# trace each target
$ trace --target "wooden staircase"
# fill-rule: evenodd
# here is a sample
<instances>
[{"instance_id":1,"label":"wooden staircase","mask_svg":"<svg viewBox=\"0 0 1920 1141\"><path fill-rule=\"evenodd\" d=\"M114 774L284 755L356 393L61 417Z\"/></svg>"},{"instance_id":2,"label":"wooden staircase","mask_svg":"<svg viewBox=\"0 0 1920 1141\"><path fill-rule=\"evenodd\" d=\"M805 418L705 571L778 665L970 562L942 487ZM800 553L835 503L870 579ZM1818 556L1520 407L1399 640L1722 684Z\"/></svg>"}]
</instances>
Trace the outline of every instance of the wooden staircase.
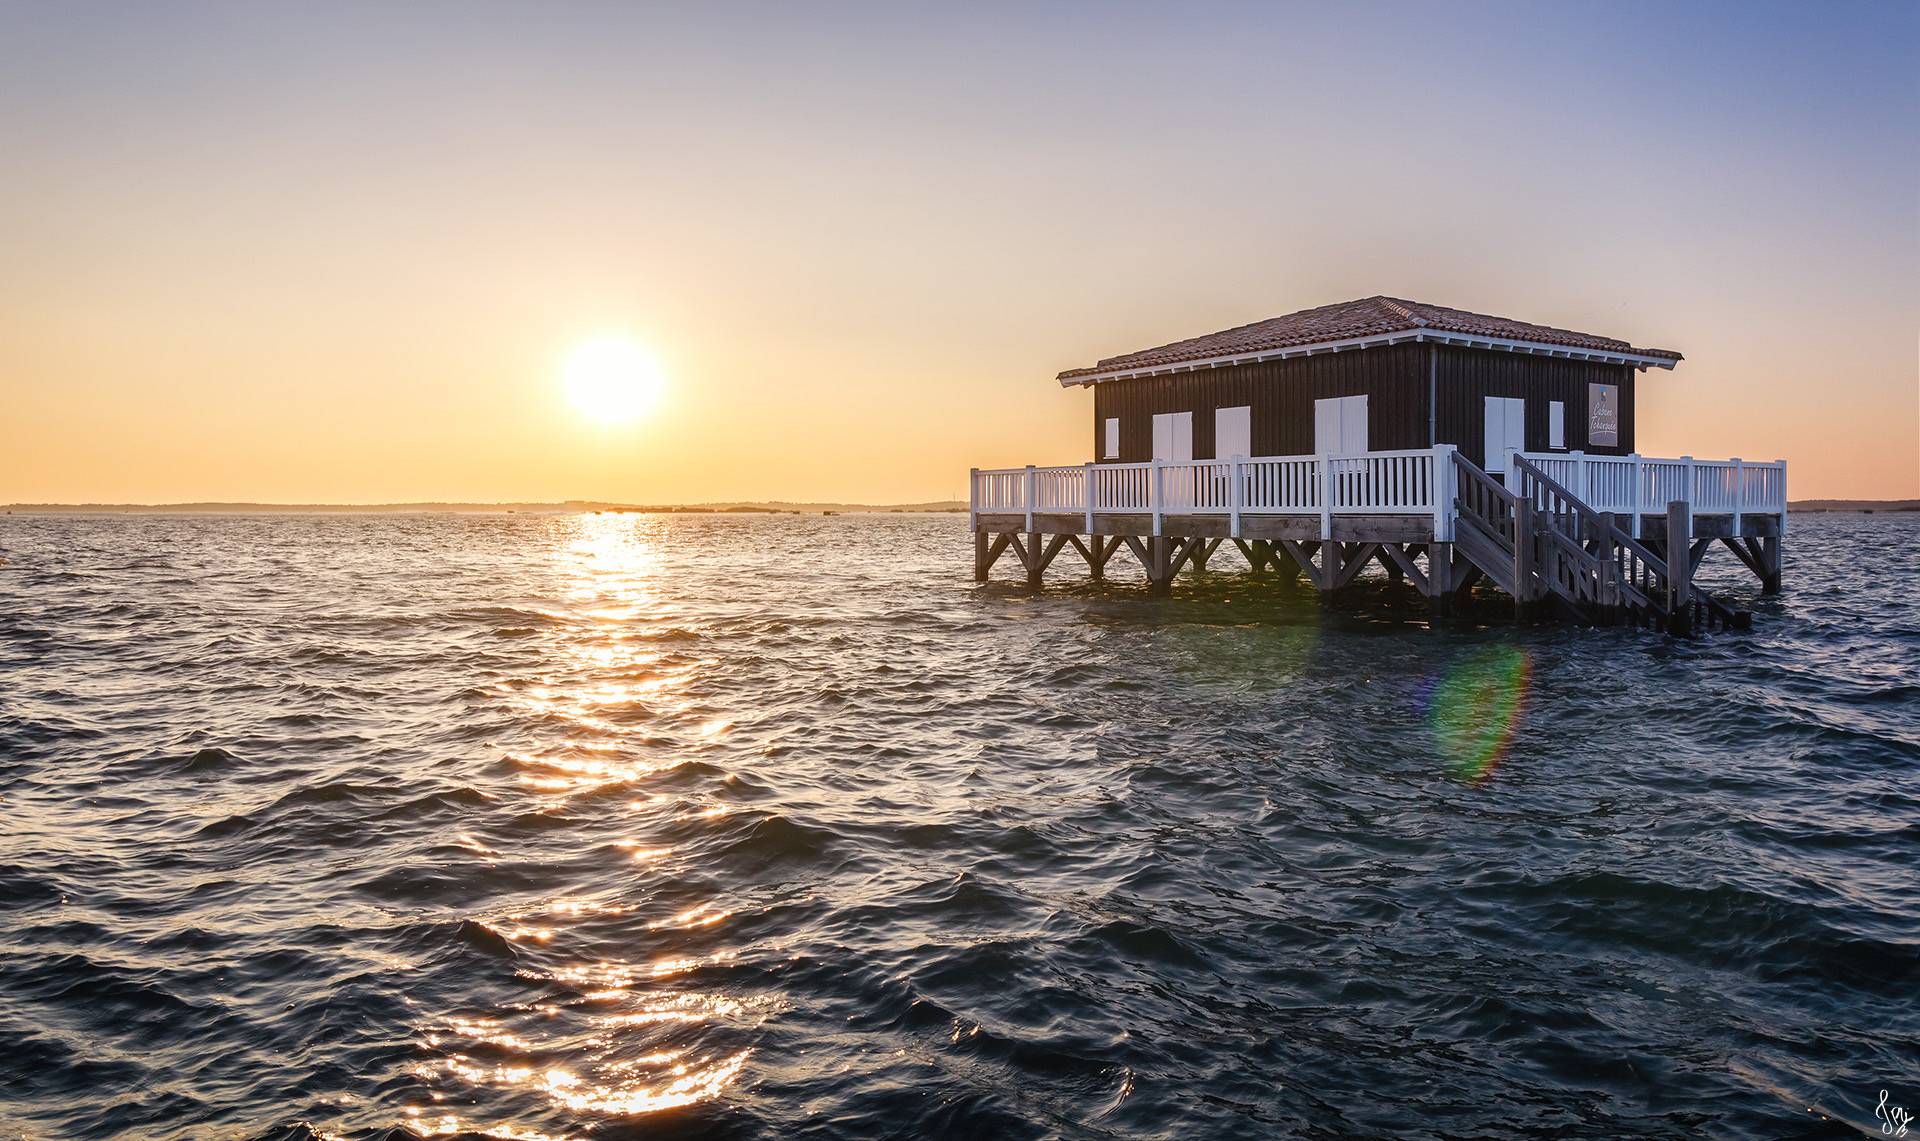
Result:
<instances>
[{"instance_id":1,"label":"wooden staircase","mask_svg":"<svg viewBox=\"0 0 1920 1141\"><path fill-rule=\"evenodd\" d=\"M1512 456L1511 489L1456 453L1456 552L1514 598L1521 614L1549 604L1576 621L1598 624L1627 623L1683 635L1710 628L1747 628L1751 619L1691 585L1696 564L1686 504L1670 505L1667 541L1640 541L1617 524L1612 514L1597 512L1522 456Z\"/></svg>"}]
</instances>

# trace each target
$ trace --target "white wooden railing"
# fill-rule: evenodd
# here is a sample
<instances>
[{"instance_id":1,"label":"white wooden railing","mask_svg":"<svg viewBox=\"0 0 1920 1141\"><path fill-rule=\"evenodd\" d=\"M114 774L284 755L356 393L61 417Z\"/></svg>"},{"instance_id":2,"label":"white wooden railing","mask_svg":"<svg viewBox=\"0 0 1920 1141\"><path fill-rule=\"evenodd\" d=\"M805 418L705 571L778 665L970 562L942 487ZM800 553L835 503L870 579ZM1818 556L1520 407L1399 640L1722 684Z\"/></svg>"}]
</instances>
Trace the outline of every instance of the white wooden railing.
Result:
<instances>
[{"instance_id":1,"label":"white wooden railing","mask_svg":"<svg viewBox=\"0 0 1920 1141\"><path fill-rule=\"evenodd\" d=\"M1151 515L1154 534L1159 534L1166 514L1228 516L1232 535L1241 535L1240 519L1249 515L1318 515L1323 539L1331 536L1331 516L1381 514L1432 516L1436 541L1452 541L1455 510L1453 446L1353 454L1089 464L972 471L969 521L977 528L980 514L1019 514L1032 531L1034 514L1080 514L1090 534L1096 514ZM1632 516L1637 534L1641 515L1663 515L1670 501L1688 501L1695 514L1733 514L1774 514L1786 521L1785 461L1767 463L1586 455L1577 453L1519 453L1556 481L1581 496L1593 510Z\"/></svg>"},{"instance_id":2,"label":"white wooden railing","mask_svg":"<svg viewBox=\"0 0 1920 1141\"><path fill-rule=\"evenodd\" d=\"M1633 533L1638 534L1641 516L1664 514L1670 501L1686 501L1694 514L1725 514L1733 516L1736 532L1745 515L1778 515L1784 532L1787 510L1786 461L1758 462L1735 459L1720 461L1652 458L1639 456L1598 456L1581 453L1521 453L1524 457L1595 510L1633 517Z\"/></svg>"},{"instance_id":3,"label":"white wooden railing","mask_svg":"<svg viewBox=\"0 0 1920 1141\"><path fill-rule=\"evenodd\" d=\"M1246 515L1319 515L1325 521L1335 514L1403 514L1432 516L1438 536L1451 538L1453 445L1436 448L1325 456L1264 457L982 470L972 472L970 511L976 527L979 514L1021 514L1030 530L1034 514L1082 514L1090 532L1095 514L1150 514L1157 535L1166 514L1229 516L1232 535L1240 534L1239 519Z\"/></svg>"}]
</instances>

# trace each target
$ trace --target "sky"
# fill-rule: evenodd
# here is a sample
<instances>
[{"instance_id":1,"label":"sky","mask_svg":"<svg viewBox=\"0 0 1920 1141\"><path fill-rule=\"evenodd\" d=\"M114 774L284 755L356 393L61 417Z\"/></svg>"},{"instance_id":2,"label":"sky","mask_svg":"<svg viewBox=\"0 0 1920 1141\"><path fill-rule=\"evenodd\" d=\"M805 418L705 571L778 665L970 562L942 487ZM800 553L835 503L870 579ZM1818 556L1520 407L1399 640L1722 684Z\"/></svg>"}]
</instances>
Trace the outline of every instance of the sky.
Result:
<instances>
[{"instance_id":1,"label":"sky","mask_svg":"<svg viewBox=\"0 0 1920 1141\"><path fill-rule=\"evenodd\" d=\"M1642 373L1637 441L1645 454L1788 460L1793 497L1920 497L1920 4L947 5L0 2L0 502L707 501L769 499L898 502L965 497L967 468L1091 459L1091 395L1052 378L1094 359L1316 305L1381 293L1598 333L1686 353L1677 370ZM576 345L612 335L646 346L665 378L659 403L624 426L584 417L566 398L562 370Z\"/></svg>"}]
</instances>

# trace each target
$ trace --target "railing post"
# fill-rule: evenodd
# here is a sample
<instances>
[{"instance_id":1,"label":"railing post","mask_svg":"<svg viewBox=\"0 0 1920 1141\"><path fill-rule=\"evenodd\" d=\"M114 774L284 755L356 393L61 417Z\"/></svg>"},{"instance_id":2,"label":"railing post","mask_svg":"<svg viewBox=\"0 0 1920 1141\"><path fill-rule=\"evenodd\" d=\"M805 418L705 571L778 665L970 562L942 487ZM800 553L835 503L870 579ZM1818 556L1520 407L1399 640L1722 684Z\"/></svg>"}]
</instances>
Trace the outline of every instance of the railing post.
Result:
<instances>
[{"instance_id":1,"label":"railing post","mask_svg":"<svg viewBox=\"0 0 1920 1141\"><path fill-rule=\"evenodd\" d=\"M1094 534L1094 519L1097 507L1096 480L1097 476L1096 463L1089 462L1085 466L1085 525L1088 536Z\"/></svg>"},{"instance_id":2,"label":"railing post","mask_svg":"<svg viewBox=\"0 0 1920 1141\"><path fill-rule=\"evenodd\" d=\"M1640 454L1636 452L1630 455L1632 466L1632 482L1630 491L1632 516L1630 537L1638 540L1641 534L1642 507L1645 496L1644 483L1644 466Z\"/></svg>"},{"instance_id":3,"label":"railing post","mask_svg":"<svg viewBox=\"0 0 1920 1141\"><path fill-rule=\"evenodd\" d=\"M1575 480L1573 489L1580 498L1591 506L1593 502L1592 492L1588 483L1586 455L1583 450L1575 450L1571 454L1575 467Z\"/></svg>"},{"instance_id":4,"label":"railing post","mask_svg":"<svg viewBox=\"0 0 1920 1141\"><path fill-rule=\"evenodd\" d=\"M1452 522L1454 515L1454 466L1451 457L1456 445L1440 444L1432 448L1433 473L1430 486L1433 499L1433 537L1435 542L1450 542L1454 539Z\"/></svg>"},{"instance_id":5,"label":"railing post","mask_svg":"<svg viewBox=\"0 0 1920 1141\"><path fill-rule=\"evenodd\" d=\"M1241 537L1241 512L1243 505L1243 490L1241 480L1243 456L1235 455L1230 458L1229 477L1229 495L1230 537L1237 539Z\"/></svg>"},{"instance_id":6,"label":"railing post","mask_svg":"<svg viewBox=\"0 0 1920 1141\"><path fill-rule=\"evenodd\" d=\"M1597 545L1597 554L1600 560L1596 590L1597 600L1602 607L1617 608L1621 604L1614 536L1615 525L1613 512L1607 511L1599 513Z\"/></svg>"},{"instance_id":7,"label":"railing post","mask_svg":"<svg viewBox=\"0 0 1920 1141\"><path fill-rule=\"evenodd\" d=\"M1788 498L1786 484L1786 460L1777 458L1775 465L1779 473L1778 484L1778 497L1779 538L1784 540L1787 532L1788 516Z\"/></svg>"},{"instance_id":8,"label":"railing post","mask_svg":"<svg viewBox=\"0 0 1920 1141\"><path fill-rule=\"evenodd\" d=\"M970 468L969 479L969 531L978 531L979 468Z\"/></svg>"},{"instance_id":9,"label":"railing post","mask_svg":"<svg viewBox=\"0 0 1920 1141\"><path fill-rule=\"evenodd\" d=\"M1331 519L1334 489L1335 484L1330 454L1322 453L1316 458L1320 468L1321 481L1320 496L1321 541L1331 540Z\"/></svg>"},{"instance_id":10,"label":"railing post","mask_svg":"<svg viewBox=\"0 0 1920 1141\"><path fill-rule=\"evenodd\" d=\"M1027 465L1025 469L1024 490L1025 523L1024 530L1029 533L1034 532L1034 514L1037 483L1036 470L1034 465Z\"/></svg>"},{"instance_id":11,"label":"railing post","mask_svg":"<svg viewBox=\"0 0 1920 1141\"><path fill-rule=\"evenodd\" d=\"M1732 532L1735 537L1741 536L1745 491L1743 461L1738 457L1733 457L1731 461L1733 476Z\"/></svg>"},{"instance_id":12,"label":"railing post","mask_svg":"<svg viewBox=\"0 0 1920 1141\"><path fill-rule=\"evenodd\" d=\"M1695 463L1694 458L1689 455L1681 457L1685 467L1684 491L1682 497L1691 507L1699 498L1696 480Z\"/></svg>"},{"instance_id":13,"label":"railing post","mask_svg":"<svg viewBox=\"0 0 1920 1141\"><path fill-rule=\"evenodd\" d=\"M1162 533L1162 517L1164 496L1163 477L1163 461L1156 457L1152 462L1149 489L1149 504L1152 517L1152 535L1158 538Z\"/></svg>"}]
</instances>

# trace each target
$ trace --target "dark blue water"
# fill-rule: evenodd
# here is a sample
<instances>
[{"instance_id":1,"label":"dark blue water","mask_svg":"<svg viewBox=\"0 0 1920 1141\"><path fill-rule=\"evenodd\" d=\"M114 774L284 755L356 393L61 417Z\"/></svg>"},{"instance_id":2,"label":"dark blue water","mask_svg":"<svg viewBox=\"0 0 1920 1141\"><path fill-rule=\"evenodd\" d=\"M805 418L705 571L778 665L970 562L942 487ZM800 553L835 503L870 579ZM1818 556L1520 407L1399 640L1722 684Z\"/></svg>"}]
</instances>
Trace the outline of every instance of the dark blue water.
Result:
<instances>
[{"instance_id":1,"label":"dark blue water","mask_svg":"<svg viewBox=\"0 0 1920 1141\"><path fill-rule=\"evenodd\" d=\"M1764 601L1724 551L1705 571L1760 610L1754 633L1679 642L1640 632L1464 623L1433 631L1383 585L1363 588L1351 614L1220 569L1156 602L1128 583L1094 588L1062 568L1046 593L969 582L970 546L957 517L7 517L0 532L0 1136L40 1138L767 1137L1805 1137L1880 1135L1879 1094L1920 1113L1920 616L1912 596L1920 518L1796 517L1783 598Z\"/></svg>"}]
</instances>

